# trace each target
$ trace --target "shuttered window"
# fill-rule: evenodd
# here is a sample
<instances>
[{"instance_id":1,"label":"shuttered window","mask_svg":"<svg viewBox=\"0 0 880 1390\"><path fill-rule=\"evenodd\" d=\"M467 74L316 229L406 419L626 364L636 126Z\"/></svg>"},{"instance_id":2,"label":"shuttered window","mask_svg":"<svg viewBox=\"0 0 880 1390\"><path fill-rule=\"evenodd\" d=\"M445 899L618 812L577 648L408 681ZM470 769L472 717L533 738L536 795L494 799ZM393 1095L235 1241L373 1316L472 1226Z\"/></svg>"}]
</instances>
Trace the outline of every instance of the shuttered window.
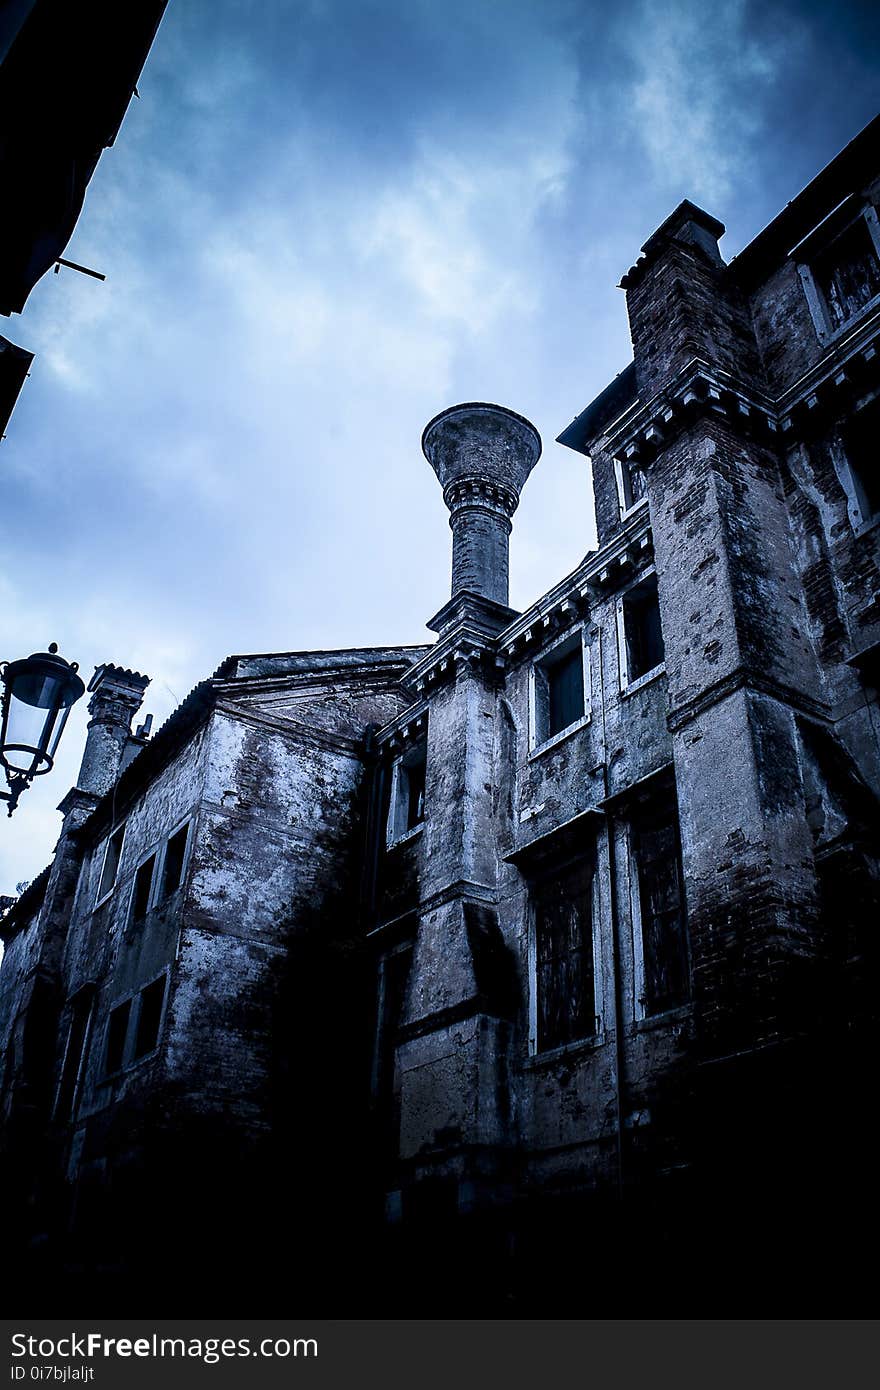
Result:
<instances>
[{"instance_id":1,"label":"shuttered window","mask_svg":"<svg viewBox=\"0 0 880 1390\"><path fill-rule=\"evenodd\" d=\"M592 869L586 862L580 861L546 872L531 885L531 898L534 917L537 1008L537 1049L543 1051L592 1036L596 1030L592 936Z\"/></svg>"},{"instance_id":2,"label":"shuttered window","mask_svg":"<svg viewBox=\"0 0 880 1390\"><path fill-rule=\"evenodd\" d=\"M644 1003L646 1014L656 1014L681 1005L690 997L690 975L686 917L677 812L674 795L657 797L637 811L632 829L637 870L644 964Z\"/></svg>"}]
</instances>

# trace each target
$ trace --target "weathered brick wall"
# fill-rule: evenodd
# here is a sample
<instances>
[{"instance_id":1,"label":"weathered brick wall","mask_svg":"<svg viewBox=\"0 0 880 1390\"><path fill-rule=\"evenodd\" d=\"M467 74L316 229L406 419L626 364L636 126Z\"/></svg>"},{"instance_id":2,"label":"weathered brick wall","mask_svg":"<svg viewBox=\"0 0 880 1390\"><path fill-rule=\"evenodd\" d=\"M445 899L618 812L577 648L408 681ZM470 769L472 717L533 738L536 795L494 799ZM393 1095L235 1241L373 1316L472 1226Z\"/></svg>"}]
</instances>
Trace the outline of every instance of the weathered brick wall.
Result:
<instances>
[{"instance_id":1,"label":"weathered brick wall","mask_svg":"<svg viewBox=\"0 0 880 1390\"><path fill-rule=\"evenodd\" d=\"M723 264L715 262L697 248L672 241L646 267L633 276L634 282L626 294L640 399L647 401L695 357L734 375L760 380L760 366L748 309Z\"/></svg>"}]
</instances>

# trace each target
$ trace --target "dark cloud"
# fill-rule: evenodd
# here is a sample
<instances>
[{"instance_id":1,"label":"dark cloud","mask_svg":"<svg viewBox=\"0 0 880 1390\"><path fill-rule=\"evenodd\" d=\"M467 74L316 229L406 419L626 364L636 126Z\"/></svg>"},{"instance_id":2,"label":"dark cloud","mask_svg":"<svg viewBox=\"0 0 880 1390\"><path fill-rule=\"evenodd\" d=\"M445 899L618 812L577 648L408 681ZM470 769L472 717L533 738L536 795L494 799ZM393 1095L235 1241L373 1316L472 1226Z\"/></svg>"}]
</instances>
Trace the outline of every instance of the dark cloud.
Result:
<instances>
[{"instance_id":1,"label":"dark cloud","mask_svg":"<svg viewBox=\"0 0 880 1390\"><path fill-rule=\"evenodd\" d=\"M423 422L455 399L494 398L532 417L545 437L545 456L525 492L512 540L513 601L526 604L580 558L593 537L583 461L551 443L556 433L629 358L624 303L614 284L679 196L697 197L728 223L731 255L874 114L878 24L871 6L633 0L613 8L564 0L311 0L171 0L135 102L93 182L70 255L108 273L105 286L69 273L44 278L12 336L38 353L2 452L5 494L4 656L56 639L87 668L110 658L153 674L147 705L159 718L229 651L417 640L448 589L449 535L438 487L418 451ZM78 709L61 769L26 798L0 841L0 890L40 870L58 827L54 806L75 774L85 717Z\"/></svg>"}]
</instances>

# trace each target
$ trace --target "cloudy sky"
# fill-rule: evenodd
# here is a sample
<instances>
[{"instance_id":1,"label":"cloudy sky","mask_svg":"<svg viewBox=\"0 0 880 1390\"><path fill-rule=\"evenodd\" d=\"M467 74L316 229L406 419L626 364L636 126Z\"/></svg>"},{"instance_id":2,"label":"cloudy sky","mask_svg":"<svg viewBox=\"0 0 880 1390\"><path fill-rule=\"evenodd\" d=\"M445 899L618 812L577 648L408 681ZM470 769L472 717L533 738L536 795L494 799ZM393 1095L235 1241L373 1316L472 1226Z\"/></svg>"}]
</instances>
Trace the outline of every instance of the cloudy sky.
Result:
<instances>
[{"instance_id":1,"label":"cloudy sky","mask_svg":"<svg viewBox=\"0 0 880 1390\"><path fill-rule=\"evenodd\" d=\"M879 23L872 3L760 0L357 0L172 0L116 143L102 158L67 256L106 273L106 284L67 271L43 277L22 316L0 323L0 331L38 354L0 452L5 528L0 576L1 656L13 658L53 641L89 675L102 660L135 667L153 677L144 708L161 724L185 693L231 652L415 642L449 591L450 534L438 484L419 451L420 431L432 414L460 400L494 400L530 417L543 435L546 454L526 487L512 537L512 604L523 608L579 561L594 539L585 462L552 440L630 358L623 294L615 286L648 235L685 195L726 222L725 254L732 257L877 111ZM83 700L71 719L58 769L24 796L13 821L0 820L0 893L35 875L49 859L61 820L54 807L76 776L87 717Z\"/></svg>"}]
</instances>

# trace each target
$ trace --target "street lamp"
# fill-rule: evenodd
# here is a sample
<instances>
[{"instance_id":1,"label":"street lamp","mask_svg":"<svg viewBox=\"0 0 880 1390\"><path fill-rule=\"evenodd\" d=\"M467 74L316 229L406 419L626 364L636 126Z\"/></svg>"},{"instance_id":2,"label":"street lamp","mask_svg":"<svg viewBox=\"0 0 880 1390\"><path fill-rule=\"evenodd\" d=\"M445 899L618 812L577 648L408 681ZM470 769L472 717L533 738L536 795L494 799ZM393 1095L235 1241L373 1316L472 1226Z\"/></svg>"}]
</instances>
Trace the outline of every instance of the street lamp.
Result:
<instances>
[{"instance_id":1,"label":"street lamp","mask_svg":"<svg viewBox=\"0 0 880 1390\"><path fill-rule=\"evenodd\" d=\"M57 654L57 644L52 642L47 653L36 653L25 659L0 664L0 680L2 684L2 721L0 725L0 762L5 772L9 792L0 791L0 798L9 802L8 815L12 815L21 793L35 777L49 772L71 707L84 692L84 683L77 673L78 663L69 663Z\"/></svg>"}]
</instances>

